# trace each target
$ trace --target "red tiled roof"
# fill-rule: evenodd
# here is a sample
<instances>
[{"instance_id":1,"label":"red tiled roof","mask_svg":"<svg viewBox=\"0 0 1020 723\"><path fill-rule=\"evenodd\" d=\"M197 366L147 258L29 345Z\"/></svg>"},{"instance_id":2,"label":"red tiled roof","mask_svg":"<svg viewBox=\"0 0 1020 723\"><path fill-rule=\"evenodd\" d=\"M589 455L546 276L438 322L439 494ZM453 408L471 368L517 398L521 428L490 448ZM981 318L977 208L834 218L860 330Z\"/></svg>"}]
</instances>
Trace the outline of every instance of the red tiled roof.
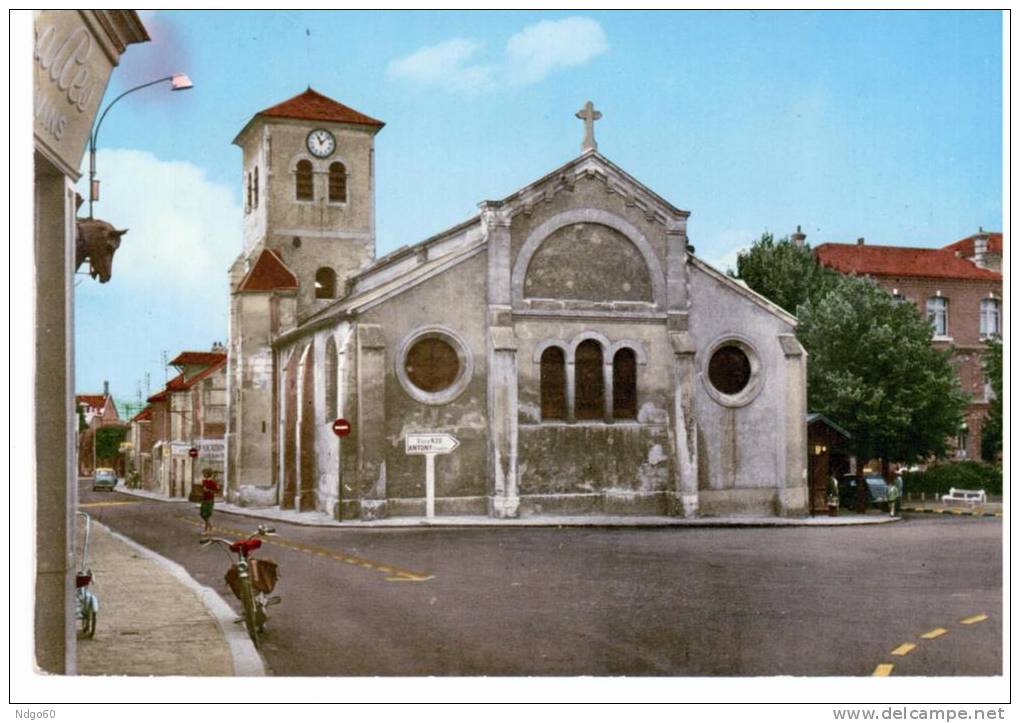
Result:
<instances>
[{"instance_id":1,"label":"red tiled roof","mask_svg":"<svg viewBox=\"0 0 1020 723\"><path fill-rule=\"evenodd\" d=\"M198 382L206 378L218 370L225 366L227 360L225 353L218 362L210 366L183 382L185 387L186 388L190 388Z\"/></svg>"},{"instance_id":2,"label":"red tiled roof","mask_svg":"<svg viewBox=\"0 0 1020 723\"><path fill-rule=\"evenodd\" d=\"M201 365L205 366L218 363L226 358L226 352L204 352L186 351L181 353L170 362L171 365L179 366L190 365Z\"/></svg>"},{"instance_id":3,"label":"red tiled roof","mask_svg":"<svg viewBox=\"0 0 1020 723\"><path fill-rule=\"evenodd\" d=\"M153 403L166 401L168 394L167 389L164 389L147 398L147 402Z\"/></svg>"},{"instance_id":4,"label":"red tiled roof","mask_svg":"<svg viewBox=\"0 0 1020 723\"><path fill-rule=\"evenodd\" d=\"M187 389L188 387L184 380L184 376L183 373L171 379L166 385L166 391L182 391Z\"/></svg>"},{"instance_id":5,"label":"red tiled roof","mask_svg":"<svg viewBox=\"0 0 1020 723\"><path fill-rule=\"evenodd\" d=\"M296 277L286 266L276 253L269 249L263 249L254 265L239 285L239 291L270 291L280 289L295 289L299 286Z\"/></svg>"},{"instance_id":6,"label":"red tiled roof","mask_svg":"<svg viewBox=\"0 0 1020 723\"><path fill-rule=\"evenodd\" d=\"M844 273L853 273L880 276L902 276L932 278L991 280L1002 280L1001 274L979 267L967 260L956 256L953 251L942 249L899 247L834 243L825 243L815 247L814 252L820 264Z\"/></svg>"},{"instance_id":7,"label":"red tiled roof","mask_svg":"<svg viewBox=\"0 0 1020 723\"><path fill-rule=\"evenodd\" d=\"M313 90L309 87L306 91L260 112L256 115L337 122L371 126L379 128L383 127L384 123L361 113Z\"/></svg>"},{"instance_id":8,"label":"red tiled roof","mask_svg":"<svg viewBox=\"0 0 1020 723\"><path fill-rule=\"evenodd\" d=\"M152 413L152 409L150 406L146 406L146 407L133 417L131 418L130 422L138 422L147 421L151 420Z\"/></svg>"},{"instance_id":9,"label":"red tiled roof","mask_svg":"<svg viewBox=\"0 0 1020 723\"><path fill-rule=\"evenodd\" d=\"M944 249L952 251L960 251L964 257L970 257L974 255L974 240L978 234L974 234L944 247ZM1003 253L1003 236L1001 232L987 232L986 235L988 240L987 247L988 252L1000 255Z\"/></svg>"},{"instance_id":10,"label":"red tiled roof","mask_svg":"<svg viewBox=\"0 0 1020 723\"><path fill-rule=\"evenodd\" d=\"M101 409L105 406L107 397L101 394L80 394L76 396L76 401L90 407Z\"/></svg>"}]
</instances>

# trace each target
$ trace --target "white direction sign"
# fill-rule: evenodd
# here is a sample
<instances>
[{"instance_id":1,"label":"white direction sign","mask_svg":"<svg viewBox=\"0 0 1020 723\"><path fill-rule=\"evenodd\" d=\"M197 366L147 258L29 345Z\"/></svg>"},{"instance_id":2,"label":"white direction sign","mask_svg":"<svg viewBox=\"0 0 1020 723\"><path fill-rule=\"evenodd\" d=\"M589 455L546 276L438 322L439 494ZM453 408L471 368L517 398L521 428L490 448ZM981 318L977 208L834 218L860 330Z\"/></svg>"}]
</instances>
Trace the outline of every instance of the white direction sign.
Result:
<instances>
[{"instance_id":1,"label":"white direction sign","mask_svg":"<svg viewBox=\"0 0 1020 723\"><path fill-rule=\"evenodd\" d=\"M418 433L405 435L405 454L426 455L426 518L433 518L435 514L435 455L440 454L447 454L455 450L459 445L459 441L451 435L444 433Z\"/></svg>"},{"instance_id":2,"label":"white direction sign","mask_svg":"<svg viewBox=\"0 0 1020 723\"><path fill-rule=\"evenodd\" d=\"M405 438L405 453L426 455L447 454L455 450L459 445L459 441L451 435L444 433L426 433L424 434L408 434Z\"/></svg>"}]
</instances>

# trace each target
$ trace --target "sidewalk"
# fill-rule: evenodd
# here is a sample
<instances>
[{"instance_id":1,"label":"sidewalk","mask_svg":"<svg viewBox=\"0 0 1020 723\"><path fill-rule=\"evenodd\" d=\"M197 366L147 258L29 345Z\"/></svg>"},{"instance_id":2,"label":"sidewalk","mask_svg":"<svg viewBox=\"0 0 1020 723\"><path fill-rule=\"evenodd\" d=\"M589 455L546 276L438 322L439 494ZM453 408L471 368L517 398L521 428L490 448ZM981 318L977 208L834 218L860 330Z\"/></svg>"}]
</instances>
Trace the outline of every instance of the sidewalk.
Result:
<instances>
[{"instance_id":1,"label":"sidewalk","mask_svg":"<svg viewBox=\"0 0 1020 723\"><path fill-rule=\"evenodd\" d=\"M119 535L93 520L89 548L89 563L94 575L94 588L100 603L95 637L91 639L78 638L77 661L79 675L211 676L264 675L264 664L243 629L232 622L236 616L226 603L211 589L198 585L182 567ZM81 537L75 548L80 553Z\"/></svg>"},{"instance_id":2,"label":"sidewalk","mask_svg":"<svg viewBox=\"0 0 1020 723\"><path fill-rule=\"evenodd\" d=\"M779 517L745 516L691 518L665 516L640 516L600 515L566 516L543 515L508 519L500 519L484 516L437 516L430 519L418 517L394 517L368 521L356 520L337 521L325 513L284 510L275 507L261 508L248 508L224 502L218 499L215 506L216 511L269 521L284 522L297 525L353 529L483 527L607 527L624 528L647 527L783 527L800 526L817 527L882 524L899 520L877 510L861 515L841 511L838 517L818 516L783 518ZM169 499L160 494L118 486L115 491L124 494L162 501L185 502L181 498Z\"/></svg>"}]
</instances>

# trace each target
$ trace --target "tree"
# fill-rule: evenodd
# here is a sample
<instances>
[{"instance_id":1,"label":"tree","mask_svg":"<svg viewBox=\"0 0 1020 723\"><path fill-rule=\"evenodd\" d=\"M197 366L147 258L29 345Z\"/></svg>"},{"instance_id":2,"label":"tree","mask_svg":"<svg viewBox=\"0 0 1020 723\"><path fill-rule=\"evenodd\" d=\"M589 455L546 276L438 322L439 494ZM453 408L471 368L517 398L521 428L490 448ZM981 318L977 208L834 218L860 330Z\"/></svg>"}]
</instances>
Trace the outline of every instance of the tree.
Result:
<instances>
[{"instance_id":1,"label":"tree","mask_svg":"<svg viewBox=\"0 0 1020 723\"><path fill-rule=\"evenodd\" d=\"M788 238L774 240L773 235L766 232L746 251L738 254L736 272L728 273L746 282L750 288L791 313L796 314L799 307L810 299L816 297L832 287L839 274L819 264L809 246L793 244Z\"/></svg>"},{"instance_id":2,"label":"tree","mask_svg":"<svg viewBox=\"0 0 1020 723\"><path fill-rule=\"evenodd\" d=\"M912 463L926 458L945 456L949 440L958 433L967 400L947 353L931 347L932 328L913 304L897 303L870 279L851 275L838 277L830 290L801 306L798 337L808 353L808 395L810 408L833 418L853 436L848 443L858 460L877 458Z\"/></svg>"},{"instance_id":3,"label":"tree","mask_svg":"<svg viewBox=\"0 0 1020 723\"><path fill-rule=\"evenodd\" d=\"M96 460L111 460L116 458L120 450L120 444L126 439L128 428L121 426L107 426L96 429L95 448Z\"/></svg>"},{"instance_id":4,"label":"tree","mask_svg":"<svg viewBox=\"0 0 1020 723\"><path fill-rule=\"evenodd\" d=\"M1003 390L1002 381L1002 339L996 335L987 341L987 346L982 362L985 378L992 388L994 396L989 403L989 410L985 418L982 430L981 448L982 458L987 461L994 461L1001 455L1003 446L1002 405Z\"/></svg>"}]
</instances>

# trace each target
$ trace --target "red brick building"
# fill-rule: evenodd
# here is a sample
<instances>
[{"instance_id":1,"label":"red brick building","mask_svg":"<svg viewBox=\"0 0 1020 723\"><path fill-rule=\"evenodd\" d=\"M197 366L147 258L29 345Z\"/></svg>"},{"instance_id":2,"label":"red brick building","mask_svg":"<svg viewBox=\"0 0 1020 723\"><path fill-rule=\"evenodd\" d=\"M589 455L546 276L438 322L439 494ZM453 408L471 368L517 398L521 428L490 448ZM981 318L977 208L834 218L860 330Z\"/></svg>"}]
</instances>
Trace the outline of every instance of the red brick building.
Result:
<instances>
[{"instance_id":1,"label":"red brick building","mask_svg":"<svg viewBox=\"0 0 1020 723\"><path fill-rule=\"evenodd\" d=\"M826 243L814 248L819 263L843 273L855 273L869 276L896 298L906 303L913 303L932 323L934 332L933 343L937 348L951 349L954 365L959 373L962 387L971 399L966 412L966 420L956 441L956 457L980 460L981 433L991 391L983 378L982 360L986 338L1002 333L1003 319L1001 260L1003 241L1001 233L982 232L940 248L917 248L867 245L862 238L856 244Z\"/></svg>"}]
</instances>

